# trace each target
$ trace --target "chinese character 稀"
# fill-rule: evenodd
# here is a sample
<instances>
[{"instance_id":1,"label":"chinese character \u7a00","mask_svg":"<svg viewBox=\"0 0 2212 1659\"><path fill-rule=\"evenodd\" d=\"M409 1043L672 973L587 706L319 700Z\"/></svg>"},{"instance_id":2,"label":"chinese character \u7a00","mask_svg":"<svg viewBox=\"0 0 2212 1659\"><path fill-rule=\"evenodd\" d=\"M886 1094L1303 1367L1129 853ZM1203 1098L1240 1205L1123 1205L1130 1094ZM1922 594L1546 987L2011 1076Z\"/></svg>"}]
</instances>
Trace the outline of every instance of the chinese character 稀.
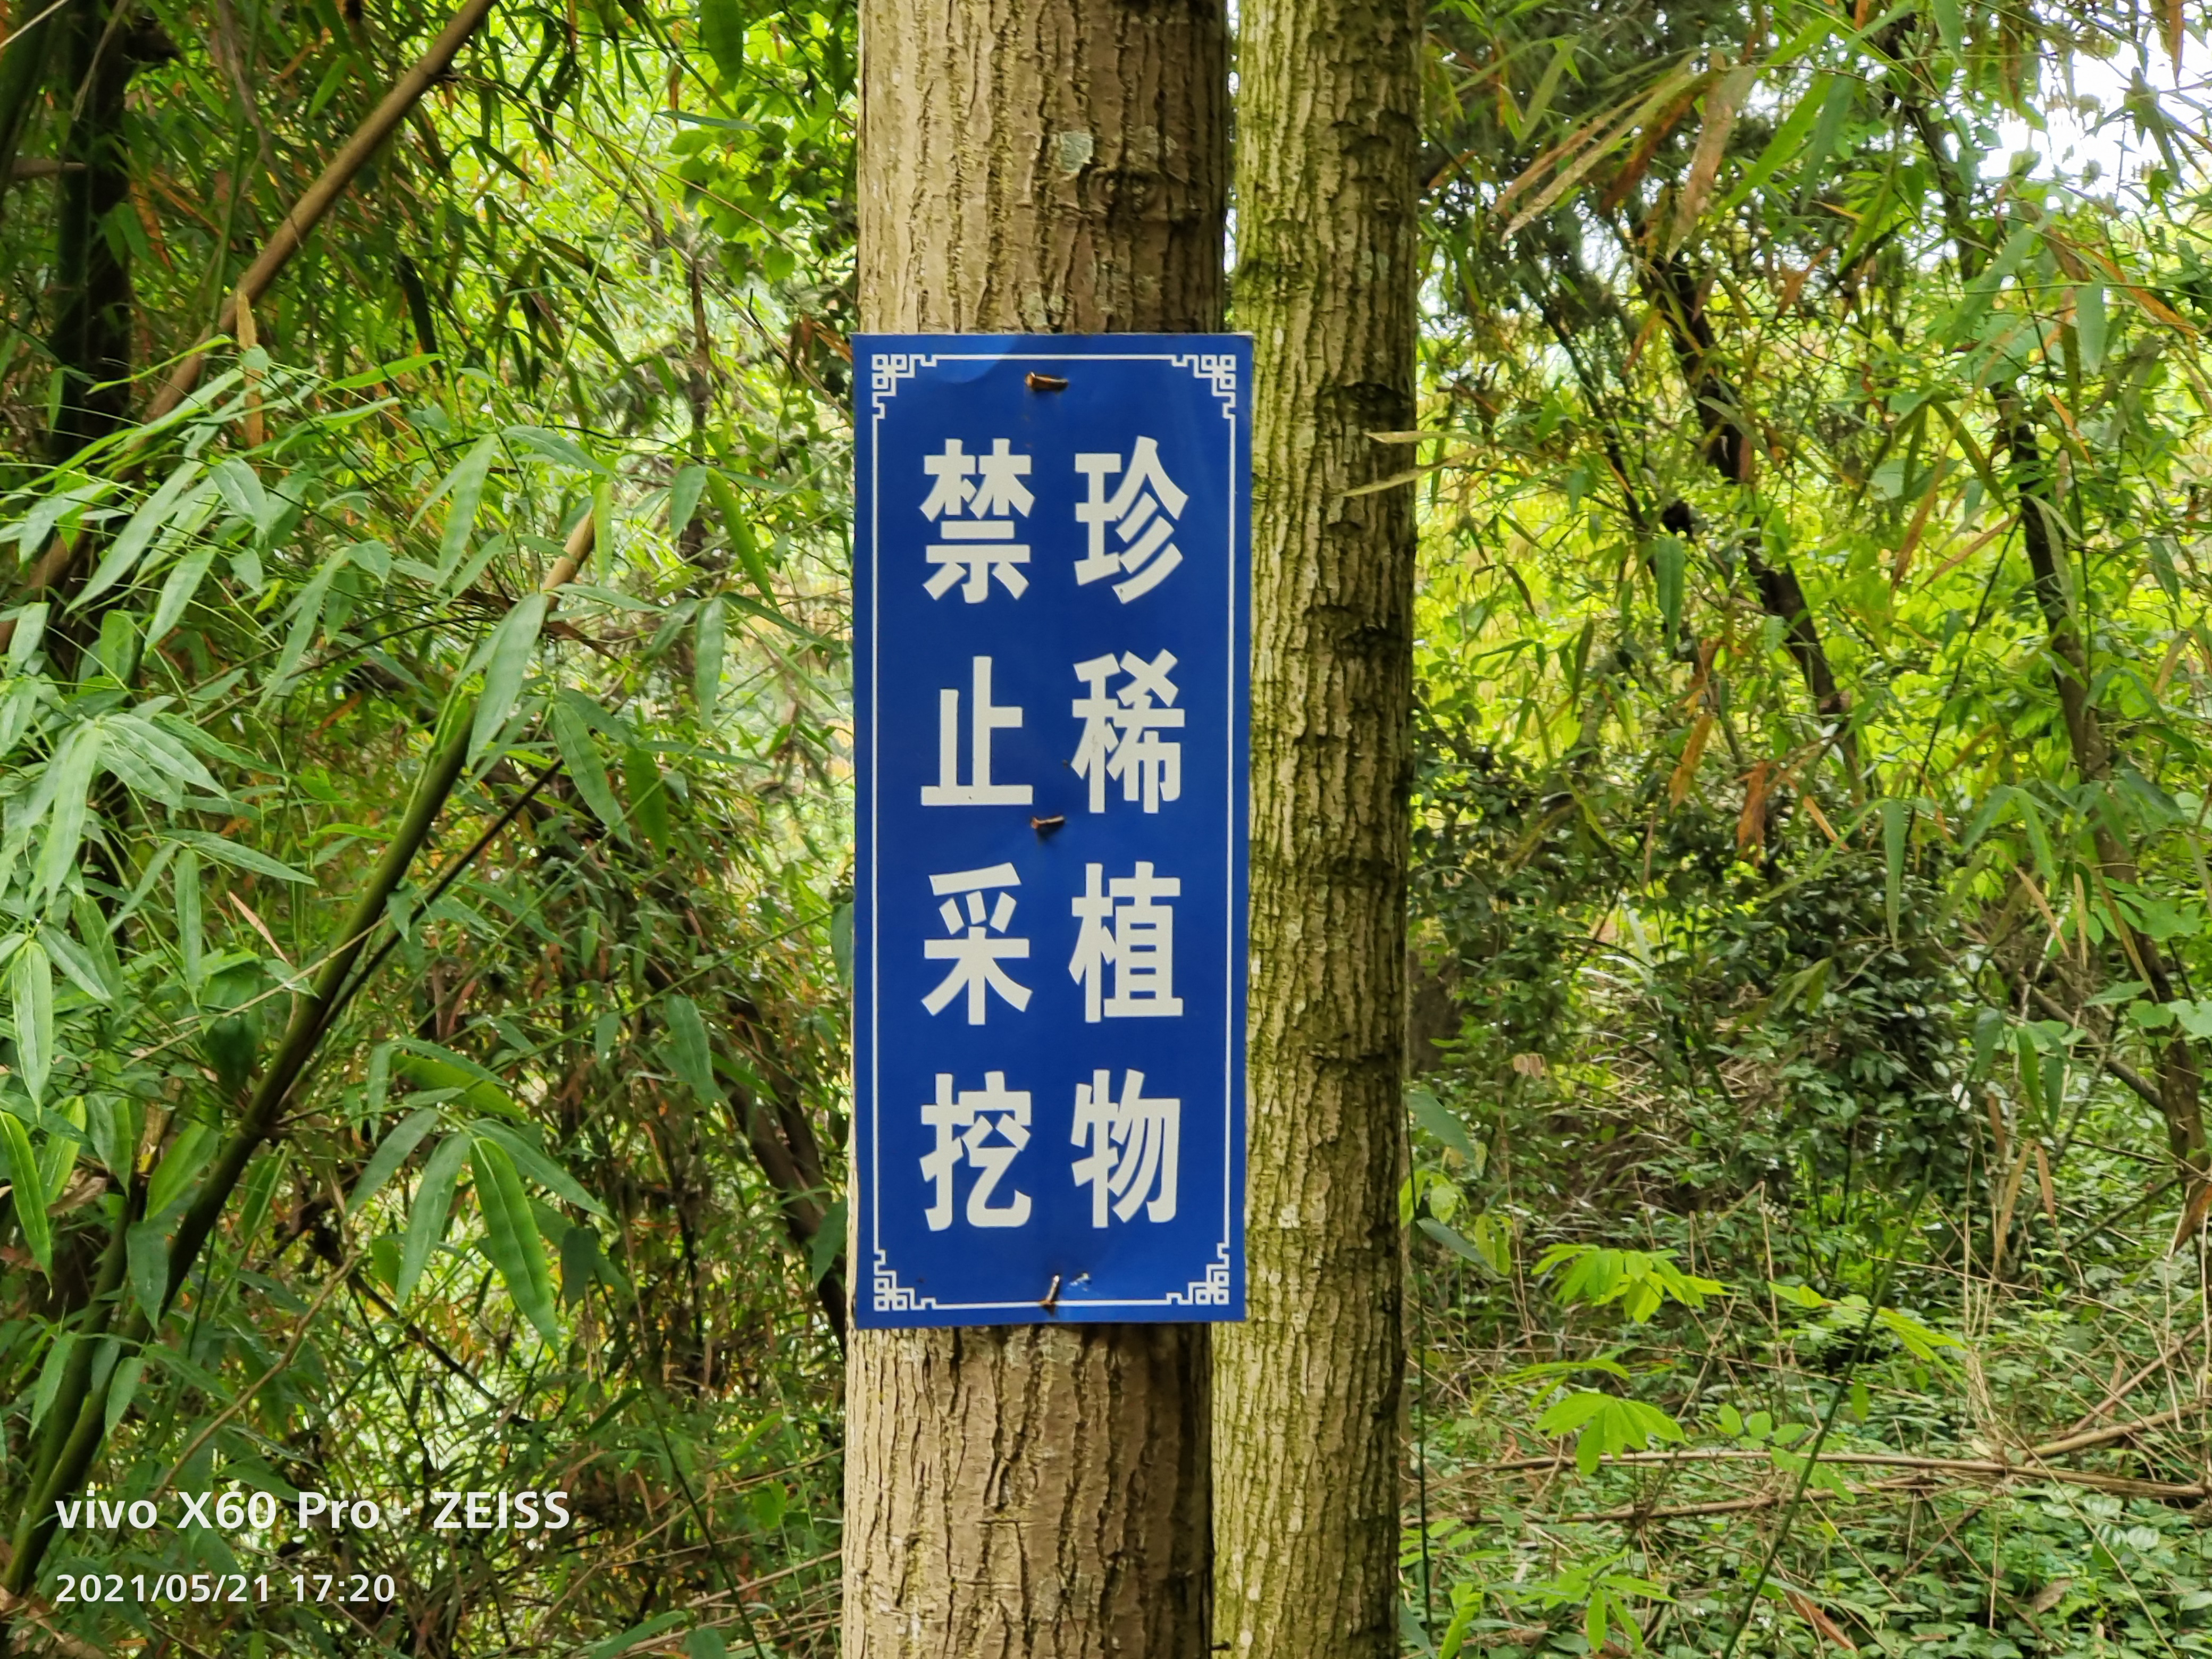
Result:
<instances>
[{"instance_id":1,"label":"chinese character \u7a00","mask_svg":"<svg viewBox=\"0 0 2212 1659\"><path fill-rule=\"evenodd\" d=\"M1091 1188L1092 1226L1105 1229L1110 1215L1124 1222L1132 1219L1141 1204L1152 1222L1170 1222L1176 1215L1179 1154L1180 1099L1144 1097L1144 1073L1127 1070L1118 1100L1113 1095L1110 1071L1097 1070L1090 1084L1078 1085L1072 1141L1087 1153L1072 1165L1076 1184Z\"/></svg>"},{"instance_id":2,"label":"chinese character \u7a00","mask_svg":"<svg viewBox=\"0 0 2212 1659\"><path fill-rule=\"evenodd\" d=\"M1125 604L1153 589L1182 562L1182 555L1172 540L1188 498L1164 471L1155 439L1139 436L1128 459L1114 453L1079 453L1074 465L1087 481L1087 498L1075 507L1077 520L1087 528L1087 554L1074 567L1078 582L1085 585L1118 574L1125 578L1113 584L1115 595ZM1109 527L1119 547L1108 551Z\"/></svg>"},{"instance_id":3,"label":"chinese character \u7a00","mask_svg":"<svg viewBox=\"0 0 2212 1659\"><path fill-rule=\"evenodd\" d=\"M925 1217L931 1231L945 1231L953 1221L955 1173L963 1163L976 1173L967 1195L963 1215L969 1225L981 1228L1019 1227L1030 1218L1031 1197L1017 1190L1004 1202L994 1206L990 1200L1012 1162L1030 1140L1030 1097L1029 1092L1007 1090L1003 1072L986 1072L983 1089L955 1091L952 1073L936 1073L936 1099L921 1106L921 1123L934 1133L934 1147L919 1159L923 1177L933 1190Z\"/></svg>"},{"instance_id":4,"label":"chinese character \u7a00","mask_svg":"<svg viewBox=\"0 0 2212 1659\"><path fill-rule=\"evenodd\" d=\"M1161 802L1178 799L1181 788L1181 743L1163 740L1160 731L1184 727L1187 711L1172 707L1179 690L1167 677L1178 659L1164 649L1150 662L1133 653L1107 654L1075 665L1074 673L1087 684L1087 695L1073 700L1072 713L1085 722L1071 768L1089 784L1089 811L1103 812L1109 779L1120 781L1124 801L1141 801L1144 812L1157 813ZM1127 683L1109 696L1106 684L1117 673L1127 676Z\"/></svg>"},{"instance_id":5,"label":"chinese character \u7a00","mask_svg":"<svg viewBox=\"0 0 2212 1659\"><path fill-rule=\"evenodd\" d=\"M939 1014L958 996L965 993L967 1024L985 1024L989 996L994 993L1018 1012L1026 1009L1032 992L1012 980L1000 965L1003 960L1028 958L1030 939L1004 936L1012 919L1017 902L1007 889L1019 885L1019 876L1012 864L1002 864L987 868L931 876L932 892L942 900L939 913L950 938L924 940L924 958L951 963L944 980L922 1000L930 1014Z\"/></svg>"},{"instance_id":6,"label":"chinese character \u7a00","mask_svg":"<svg viewBox=\"0 0 2212 1659\"><path fill-rule=\"evenodd\" d=\"M1087 863L1085 893L1073 899L1070 909L1081 924L1069 967L1070 976L1084 988L1086 1023L1097 1023L1103 1018L1178 1017L1183 1012L1182 1000L1173 993L1173 908L1161 901L1180 896L1180 878L1156 876L1151 861L1138 861L1130 877L1115 878L1102 888L1103 866ZM1105 992L1106 969L1112 969L1112 991Z\"/></svg>"},{"instance_id":7,"label":"chinese character \u7a00","mask_svg":"<svg viewBox=\"0 0 2212 1659\"><path fill-rule=\"evenodd\" d=\"M1033 509L1033 496L1023 480L1031 471L1031 457L1012 453L1008 439L994 439L988 454L969 454L959 440L947 440L941 453L923 457L923 470L933 481L921 509L935 525L939 542L926 550L927 561L938 568L924 585L933 599L941 599L958 583L965 603L980 604L987 598L994 578L1017 599L1025 592L1028 580L1019 568L1030 562L1030 548L1016 542L1016 514L1026 519Z\"/></svg>"}]
</instances>

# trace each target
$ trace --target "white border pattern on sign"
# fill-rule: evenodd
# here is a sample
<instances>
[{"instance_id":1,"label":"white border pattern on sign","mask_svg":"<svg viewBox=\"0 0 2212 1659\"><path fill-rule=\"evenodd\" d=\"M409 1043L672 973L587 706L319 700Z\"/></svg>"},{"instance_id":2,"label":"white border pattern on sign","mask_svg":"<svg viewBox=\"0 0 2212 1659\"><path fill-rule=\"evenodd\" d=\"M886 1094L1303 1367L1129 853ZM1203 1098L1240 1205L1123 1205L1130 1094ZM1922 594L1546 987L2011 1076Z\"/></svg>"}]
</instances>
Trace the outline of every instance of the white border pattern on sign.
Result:
<instances>
[{"instance_id":1,"label":"white border pattern on sign","mask_svg":"<svg viewBox=\"0 0 2212 1659\"><path fill-rule=\"evenodd\" d=\"M1179 1294L1170 1292L1162 1299L1168 1304L1199 1306L1228 1306L1231 1301L1231 1267L1228 1243L1223 1242L1218 1245L1216 1260L1210 1265L1204 1279L1192 1281L1185 1292Z\"/></svg>"},{"instance_id":2,"label":"white border pattern on sign","mask_svg":"<svg viewBox=\"0 0 2212 1659\"><path fill-rule=\"evenodd\" d=\"M939 360L935 355L919 354L879 353L872 355L871 384L876 417L880 418L885 414L884 404L898 392L900 380L915 376L921 369L935 368Z\"/></svg>"},{"instance_id":3,"label":"white border pattern on sign","mask_svg":"<svg viewBox=\"0 0 2212 1659\"><path fill-rule=\"evenodd\" d=\"M938 1305L935 1298L920 1295L913 1290L900 1284L894 1268L889 1263L886 1252L879 1248L876 1249L873 1273L873 1307L877 1312L915 1311L935 1309Z\"/></svg>"},{"instance_id":4,"label":"white border pattern on sign","mask_svg":"<svg viewBox=\"0 0 2212 1659\"><path fill-rule=\"evenodd\" d=\"M1171 354L1168 360L1172 365L1189 368L1195 378L1210 381L1215 396L1223 402L1223 417L1233 420L1237 398L1237 359L1230 354Z\"/></svg>"}]
</instances>

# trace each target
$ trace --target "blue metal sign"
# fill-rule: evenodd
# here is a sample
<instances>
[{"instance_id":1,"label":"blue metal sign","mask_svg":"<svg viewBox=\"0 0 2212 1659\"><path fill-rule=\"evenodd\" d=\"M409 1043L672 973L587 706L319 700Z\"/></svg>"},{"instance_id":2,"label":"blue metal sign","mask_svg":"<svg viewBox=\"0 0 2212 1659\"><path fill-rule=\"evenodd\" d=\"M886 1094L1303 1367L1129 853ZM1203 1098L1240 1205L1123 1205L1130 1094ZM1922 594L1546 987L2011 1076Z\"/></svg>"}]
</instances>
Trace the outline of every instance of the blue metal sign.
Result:
<instances>
[{"instance_id":1,"label":"blue metal sign","mask_svg":"<svg viewBox=\"0 0 2212 1659\"><path fill-rule=\"evenodd\" d=\"M901 1327L1076 1321L1219 1321L1243 1317L1250 346L1243 336L862 336L856 338L855 673L858 821L854 964L856 1317L860 1326Z\"/></svg>"}]
</instances>

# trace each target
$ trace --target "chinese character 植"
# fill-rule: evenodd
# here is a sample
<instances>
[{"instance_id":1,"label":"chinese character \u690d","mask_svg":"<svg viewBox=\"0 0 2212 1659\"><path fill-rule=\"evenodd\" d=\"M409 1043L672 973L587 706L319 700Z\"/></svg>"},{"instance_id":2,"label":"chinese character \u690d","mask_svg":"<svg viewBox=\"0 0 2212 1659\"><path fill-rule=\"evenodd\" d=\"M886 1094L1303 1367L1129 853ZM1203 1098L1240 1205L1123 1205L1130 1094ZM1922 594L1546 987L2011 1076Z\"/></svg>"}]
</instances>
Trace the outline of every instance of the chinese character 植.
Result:
<instances>
[{"instance_id":1,"label":"chinese character \u690d","mask_svg":"<svg viewBox=\"0 0 2212 1659\"><path fill-rule=\"evenodd\" d=\"M1030 1196L1016 1190L1007 1201L994 1207L989 1201L1000 1181L1030 1139L1030 1095L1006 1089L1003 1072L986 1072L983 1089L955 1091L952 1073L936 1073L936 1098L921 1108L923 1126L934 1131L934 1148L919 1159L924 1180L933 1187L933 1200L924 1214L931 1231L945 1231L953 1220L954 1172L963 1161L977 1173L966 1197L965 1220L974 1227L1019 1227L1030 1218Z\"/></svg>"},{"instance_id":2,"label":"chinese character \u690d","mask_svg":"<svg viewBox=\"0 0 2212 1659\"><path fill-rule=\"evenodd\" d=\"M1072 769L1088 781L1090 811L1103 812L1109 778L1120 780L1124 801L1141 801L1144 812L1157 813L1160 802L1180 798L1180 742L1164 742L1158 732L1184 726L1187 711L1171 707L1179 690L1167 678L1178 659L1164 649L1150 662L1133 653L1107 654L1075 665L1074 672L1087 684L1088 695L1073 700L1072 713L1085 722ZM1118 671L1129 681L1109 696L1105 684Z\"/></svg>"},{"instance_id":3,"label":"chinese character \u690d","mask_svg":"<svg viewBox=\"0 0 2212 1659\"><path fill-rule=\"evenodd\" d=\"M1076 1184L1091 1188L1091 1224L1099 1229L1108 1226L1109 1200L1113 1215L1124 1222L1132 1218L1141 1203L1152 1222L1170 1222L1176 1214L1179 1146L1180 1101L1173 1098L1149 1099L1143 1097L1144 1073L1127 1070L1119 1100L1113 1098L1110 1071L1093 1072L1091 1083L1078 1085L1072 1142L1087 1151L1072 1167Z\"/></svg>"},{"instance_id":4,"label":"chinese character \u690d","mask_svg":"<svg viewBox=\"0 0 2212 1659\"><path fill-rule=\"evenodd\" d=\"M1075 456L1075 467L1087 479L1088 498L1075 507L1076 517L1088 530L1088 553L1074 568L1079 584L1087 584L1121 572L1127 579L1115 583L1113 592L1125 604L1152 590L1182 562L1182 555L1171 540L1188 498L1164 471L1154 439L1140 436L1127 462L1117 453L1080 453ZM1121 546L1117 551L1108 552L1107 532L1110 526ZM1109 480L1121 473L1118 487L1109 495Z\"/></svg>"},{"instance_id":5,"label":"chinese character \u690d","mask_svg":"<svg viewBox=\"0 0 2212 1659\"><path fill-rule=\"evenodd\" d=\"M1086 1023L1097 1023L1102 1018L1180 1017L1184 1005L1173 993L1173 909L1158 901L1179 896L1179 878L1156 876L1151 861L1138 861L1132 877L1114 878L1102 891L1103 866L1086 864L1085 892L1072 900L1072 913L1082 923L1068 971L1085 990ZM1113 969L1112 994L1104 994L1105 968Z\"/></svg>"},{"instance_id":6,"label":"chinese character \u690d","mask_svg":"<svg viewBox=\"0 0 2212 1659\"><path fill-rule=\"evenodd\" d=\"M1028 517L1034 503L1031 492L1021 480L1031 471L1031 457L1011 453L1009 440L995 439L990 454L969 455L959 440L947 440L941 453L923 458L923 469L934 481L921 508L935 524L940 541L926 550L927 561L939 567L924 585L933 599L941 599L958 582L966 604L982 603L994 577L1016 599L1026 590L1026 578L1018 567L1030 562L1030 547L1016 544L1014 514Z\"/></svg>"},{"instance_id":7,"label":"chinese character \u690d","mask_svg":"<svg viewBox=\"0 0 2212 1659\"><path fill-rule=\"evenodd\" d=\"M1028 784L994 784L991 777L993 732L1000 729L1021 727L1024 712L1019 706L994 706L992 702L992 657L980 655L972 659L972 702L969 720L970 781L963 786L958 777L961 692L955 687L939 690L939 782L921 787L921 799L925 806L1030 804L1033 788Z\"/></svg>"},{"instance_id":8,"label":"chinese character \u690d","mask_svg":"<svg viewBox=\"0 0 2212 1659\"><path fill-rule=\"evenodd\" d=\"M942 899L939 913L951 938L924 941L925 959L950 961L952 964L943 981L922 1000L930 1014L939 1014L964 990L968 1024L985 1024L988 995L994 992L1018 1012L1027 1009L1031 990L1013 981L1000 966L1001 960L1028 958L1030 941L1024 938L1003 937L1016 908L1016 900L1006 890L1019 884L1019 876L1012 864L931 876L932 892Z\"/></svg>"}]
</instances>

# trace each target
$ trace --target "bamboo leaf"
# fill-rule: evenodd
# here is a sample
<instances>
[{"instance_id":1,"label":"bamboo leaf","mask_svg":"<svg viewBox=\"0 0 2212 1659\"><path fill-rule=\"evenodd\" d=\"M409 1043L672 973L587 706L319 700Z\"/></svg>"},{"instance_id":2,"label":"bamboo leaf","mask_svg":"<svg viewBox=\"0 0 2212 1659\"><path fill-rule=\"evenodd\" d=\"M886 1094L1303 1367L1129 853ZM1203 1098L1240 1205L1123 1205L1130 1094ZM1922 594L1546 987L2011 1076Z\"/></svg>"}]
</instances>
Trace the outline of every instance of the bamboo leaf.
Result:
<instances>
[{"instance_id":1,"label":"bamboo leaf","mask_svg":"<svg viewBox=\"0 0 2212 1659\"><path fill-rule=\"evenodd\" d=\"M715 64L726 76L734 81L744 74L747 14L738 0L702 0L700 8L701 40Z\"/></svg>"},{"instance_id":2,"label":"bamboo leaf","mask_svg":"<svg viewBox=\"0 0 2212 1659\"><path fill-rule=\"evenodd\" d=\"M2075 290L2075 334L2082 372L2093 374L2101 372L2107 342L2108 319L2104 283L2093 282L2078 285Z\"/></svg>"},{"instance_id":3,"label":"bamboo leaf","mask_svg":"<svg viewBox=\"0 0 2212 1659\"><path fill-rule=\"evenodd\" d=\"M92 576L70 602L72 610L83 607L130 574L155 537L168 522L204 470L199 461L187 461L173 471L119 532Z\"/></svg>"},{"instance_id":4,"label":"bamboo leaf","mask_svg":"<svg viewBox=\"0 0 2212 1659\"><path fill-rule=\"evenodd\" d=\"M544 592L533 592L518 602L501 620L495 634L489 663L472 723L469 753L471 764L478 759L505 725L521 689L550 599Z\"/></svg>"},{"instance_id":5,"label":"bamboo leaf","mask_svg":"<svg viewBox=\"0 0 2212 1659\"><path fill-rule=\"evenodd\" d=\"M52 1231L46 1207L43 1201L42 1182L23 1122L11 1113L0 1109L0 1155L4 1155L9 1178L11 1182L14 1210L27 1246L41 1272L52 1274Z\"/></svg>"},{"instance_id":6,"label":"bamboo leaf","mask_svg":"<svg viewBox=\"0 0 2212 1659\"><path fill-rule=\"evenodd\" d=\"M1887 927L1893 941L1898 937L1900 919L1902 885L1908 823L1906 802L1892 798L1881 802L1885 861L1885 911Z\"/></svg>"},{"instance_id":7,"label":"bamboo leaf","mask_svg":"<svg viewBox=\"0 0 2212 1659\"><path fill-rule=\"evenodd\" d=\"M111 1436L131 1407L143 1370L144 1358L138 1355L133 1355L118 1363L112 1376L104 1409L105 1431Z\"/></svg>"},{"instance_id":8,"label":"bamboo leaf","mask_svg":"<svg viewBox=\"0 0 2212 1659\"><path fill-rule=\"evenodd\" d=\"M671 829L667 791L653 753L635 744L626 748L624 755L625 785L633 818L657 849L667 851Z\"/></svg>"},{"instance_id":9,"label":"bamboo leaf","mask_svg":"<svg viewBox=\"0 0 2212 1659\"><path fill-rule=\"evenodd\" d=\"M395 1041L393 1063L402 1074L423 1089L453 1089L459 1091L473 1109L511 1118L523 1115L504 1083L495 1074L462 1055L423 1039L406 1038Z\"/></svg>"},{"instance_id":10,"label":"bamboo leaf","mask_svg":"<svg viewBox=\"0 0 2212 1659\"><path fill-rule=\"evenodd\" d=\"M447 515L441 543L438 579L441 585L453 576L465 554L477 519L490 466L499 450L499 438L488 435L475 445L441 483L436 494L450 497Z\"/></svg>"},{"instance_id":11,"label":"bamboo leaf","mask_svg":"<svg viewBox=\"0 0 2212 1659\"><path fill-rule=\"evenodd\" d=\"M564 700L556 705L552 717L554 736L567 773L588 807L612 831L627 838L626 817L614 794L594 738L579 714Z\"/></svg>"},{"instance_id":12,"label":"bamboo leaf","mask_svg":"<svg viewBox=\"0 0 2212 1659\"><path fill-rule=\"evenodd\" d=\"M1682 184L1676 200L1672 242L1678 246L1688 240L1705 210L1717 176L1742 99L1749 91L1756 77L1755 66L1740 65L1723 73L1707 93L1702 125L1688 174Z\"/></svg>"},{"instance_id":13,"label":"bamboo leaf","mask_svg":"<svg viewBox=\"0 0 2212 1659\"><path fill-rule=\"evenodd\" d=\"M710 1044L704 1024L696 1004L689 998L673 994L665 999L664 1010L670 1036L670 1057L682 1079L702 1104L718 1108L723 1102L723 1094L714 1078Z\"/></svg>"},{"instance_id":14,"label":"bamboo leaf","mask_svg":"<svg viewBox=\"0 0 2212 1659\"><path fill-rule=\"evenodd\" d=\"M414 1149L440 1121L440 1113L434 1108L420 1108L400 1122L385 1138L356 1182L346 1202L349 1211L356 1212L372 1198L399 1168Z\"/></svg>"},{"instance_id":15,"label":"bamboo leaf","mask_svg":"<svg viewBox=\"0 0 2212 1659\"><path fill-rule=\"evenodd\" d=\"M213 542L204 542L189 550L173 568L160 592L146 637L146 646L149 650L169 632L181 617L195 595L211 563L216 550Z\"/></svg>"},{"instance_id":16,"label":"bamboo leaf","mask_svg":"<svg viewBox=\"0 0 2212 1659\"><path fill-rule=\"evenodd\" d=\"M606 1217L608 1212L566 1171L515 1129L487 1121L478 1121L468 1126L470 1133L497 1142L514 1160L519 1170L548 1191L596 1216Z\"/></svg>"},{"instance_id":17,"label":"bamboo leaf","mask_svg":"<svg viewBox=\"0 0 2212 1659\"><path fill-rule=\"evenodd\" d=\"M52 963L59 966L66 976L90 998L103 1003L112 1001L112 993L101 975L101 964L72 939L55 927L41 927L38 936Z\"/></svg>"},{"instance_id":18,"label":"bamboo leaf","mask_svg":"<svg viewBox=\"0 0 2212 1659\"><path fill-rule=\"evenodd\" d=\"M289 883L312 884L314 878L255 848L246 847L212 832L179 830L170 832L170 837L221 863L256 874Z\"/></svg>"},{"instance_id":19,"label":"bamboo leaf","mask_svg":"<svg viewBox=\"0 0 2212 1659\"><path fill-rule=\"evenodd\" d=\"M1461 1119L1425 1087L1409 1087L1405 1093L1408 1107L1419 1127L1448 1148L1460 1155L1471 1166L1480 1169L1481 1161Z\"/></svg>"},{"instance_id":20,"label":"bamboo leaf","mask_svg":"<svg viewBox=\"0 0 2212 1659\"><path fill-rule=\"evenodd\" d=\"M486 1225L486 1249L515 1304L550 1345L559 1343L561 1335L550 1268L531 1206L511 1156L497 1140L480 1136L471 1144L471 1157L478 1206Z\"/></svg>"},{"instance_id":21,"label":"bamboo leaf","mask_svg":"<svg viewBox=\"0 0 2212 1659\"><path fill-rule=\"evenodd\" d=\"M669 529L672 535L680 537L691 520L702 493L707 486L708 469L702 465L693 465L679 469L671 489L668 511Z\"/></svg>"},{"instance_id":22,"label":"bamboo leaf","mask_svg":"<svg viewBox=\"0 0 2212 1659\"><path fill-rule=\"evenodd\" d=\"M97 767L103 740L102 725L95 720L79 726L72 732L52 764L55 769L55 792L33 883L43 898L53 895L76 868L88 813L88 793Z\"/></svg>"},{"instance_id":23,"label":"bamboo leaf","mask_svg":"<svg viewBox=\"0 0 2212 1659\"><path fill-rule=\"evenodd\" d=\"M725 653L725 605L720 598L708 600L698 612L695 650L694 690L702 723L712 721L719 691Z\"/></svg>"},{"instance_id":24,"label":"bamboo leaf","mask_svg":"<svg viewBox=\"0 0 2212 1659\"><path fill-rule=\"evenodd\" d=\"M469 1139L458 1132L447 1137L434 1152L417 1181L403 1242L399 1267L393 1285L393 1303L404 1308L446 1230L459 1170L469 1152Z\"/></svg>"},{"instance_id":25,"label":"bamboo leaf","mask_svg":"<svg viewBox=\"0 0 2212 1659\"><path fill-rule=\"evenodd\" d=\"M18 1073L34 1105L41 1101L54 1056L52 971L46 950L35 940L28 940L15 951L9 969Z\"/></svg>"}]
</instances>

